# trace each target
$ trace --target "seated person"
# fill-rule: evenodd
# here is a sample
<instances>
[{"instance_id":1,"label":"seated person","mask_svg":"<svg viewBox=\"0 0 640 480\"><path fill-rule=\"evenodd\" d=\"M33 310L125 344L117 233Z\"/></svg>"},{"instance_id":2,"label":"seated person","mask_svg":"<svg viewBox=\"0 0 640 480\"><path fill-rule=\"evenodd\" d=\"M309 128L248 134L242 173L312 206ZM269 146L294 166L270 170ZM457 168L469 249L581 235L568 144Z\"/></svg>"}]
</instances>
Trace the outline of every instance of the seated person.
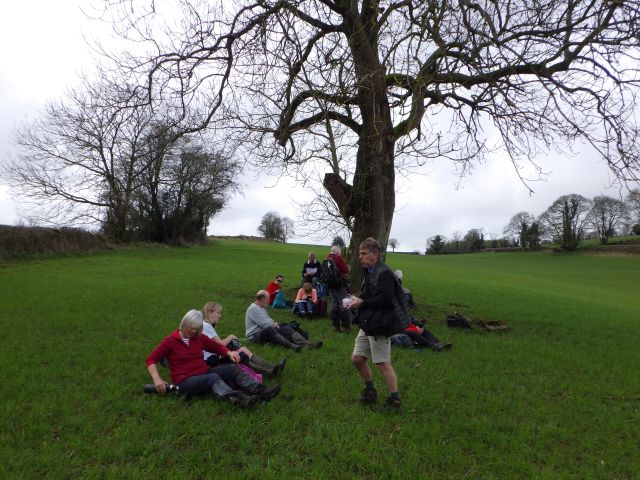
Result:
<instances>
[{"instance_id":1,"label":"seated person","mask_svg":"<svg viewBox=\"0 0 640 480\"><path fill-rule=\"evenodd\" d=\"M425 328L425 322L419 322L412 316L412 323L401 333L409 337L414 346L425 347L437 352L441 352L452 348L452 343L441 342L435 335Z\"/></svg>"},{"instance_id":2,"label":"seated person","mask_svg":"<svg viewBox=\"0 0 640 480\"><path fill-rule=\"evenodd\" d=\"M314 252L309 252L307 259L307 261L303 264L301 276L301 286L305 283L311 283L314 288L316 284L320 279L322 271L322 264L317 260Z\"/></svg>"},{"instance_id":3,"label":"seated person","mask_svg":"<svg viewBox=\"0 0 640 480\"><path fill-rule=\"evenodd\" d=\"M278 364L273 364L252 353L248 348L241 346L237 351L240 358L240 363L248 367L255 372L265 375L270 379L275 377L285 368L286 362L286 358L282 359ZM222 307L219 303L209 302L203 306L202 312L204 319L203 334L210 338L214 341L228 347L230 343L239 339L234 335L228 335L222 340L218 335L215 329L221 319L222 313ZM205 361L212 367L222 363L228 363L228 359L216 353L203 351Z\"/></svg>"},{"instance_id":4,"label":"seated person","mask_svg":"<svg viewBox=\"0 0 640 480\"><path fill-rule=\"evenodd\" d=\"M272 305L276 295L279 290L281 290L281 285L284 279L282 275L276 275L275 280L268 284L266 290L269 295L269 300L268 305Z\"/></svg>"},{"instance_id":5,"label":"seated person","mask_svg":"<svg viewBox=\"0 0 640 480\"><path fill-rule=\"evenodd\" d=\"M403 290L409 307L413 308L416 306L412 296L411 291L403 286ZM403 276L403 272L400 270L396 270L394 273L400 282L401 286L402 284Z\"/></svg>"},{"instance_id":6,"label":"seated person","mask_svg":"<svg viewBox=\"0 0 640 480\"><path fill-rule=\"evenodd\" d=\"M157 364L164 358L168 359L172 382L179 387L181 392L193 394L211 393L217 398L226 400L245 409L251 408L256 402L262 400L269 401L280 392L280 385L270 388L254 379L235 365L240 359L237 353L201 334L203 327L203 314L196 310L190 310L183 318L178 329L163 340L150 354L146 362L147 368L153 380L156 392L161 394L167 392L167 384L159 374ZM212 368L205 362L202 353L203 349L229 359L231 363L220 365ZM235 385L236 389L230 388L229 383Z\"/></svg>"},{"instance_id":7,"label":"seated person","mask_svg":"<svg viewBox=\"0 0 640 480\"><path fill-rule=\"evenodd\" d=\"M269 317L265 309L269 302L269 293L265 290L261 290L256 293L256 300L248 307L245 318L246 337L251 341L259 343L269 343L284 346L298 352L304 347L311 348L320 348L323 342L311 342L307 340L291 326L287 324L280 325Z\"/></svg>"},{"instance_id":8,"label":"seated person","mask_svg":"<svg viewBox=\"0 0 640 480\"><path fill-rule=\"evenodd\" d=\"M298 292L294 304L293 313L297 313L303 316L307 316L311 317L313 314L315 305L318 299L316 289L312 287L312 283L304 283Z\"/></svg>"}]
</instances>

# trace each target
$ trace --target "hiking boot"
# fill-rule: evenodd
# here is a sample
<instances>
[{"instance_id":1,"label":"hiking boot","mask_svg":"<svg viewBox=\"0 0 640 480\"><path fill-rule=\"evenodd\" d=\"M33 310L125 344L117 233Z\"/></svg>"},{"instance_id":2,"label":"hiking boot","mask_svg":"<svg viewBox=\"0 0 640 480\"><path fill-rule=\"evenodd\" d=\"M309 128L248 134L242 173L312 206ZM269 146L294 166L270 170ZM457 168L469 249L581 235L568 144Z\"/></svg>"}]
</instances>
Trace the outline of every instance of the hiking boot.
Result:
<instances>
[{"instance_id":1,"label":"hiking boot","mask_svg":"<svg viewBox=\"0 0 640 480\"><path fill-rule=\"evenodd\" d=\"M270 388L266 388L261 392L257 394L257 398L261 401L268 402L272 400L274 398L280 393L281 389L280 385L275 385L274 387Z\"/></svg>"},{"instance_id":2,"label":"hiking boot","mask_svg":"<svg viewBox=\"0 0 640 480\"><path fill-rule=\"evenodd\" d=\"M384 412L399 412L401 409L401 400L397 398L388 397L385 403L382 408L383 413Z\"/></svg>"},{"instance_id":3,"label":"hiking boot","mask_svg":"<svg viewBox=\"0 0 640 480\"><path fill-rule=\"evenodd\" d=\"M446 350L450 350L452 347L452 343L438 342L433 346L433 350L437 352L441 352Z\"/></svg>"},{"instance_id":4,"label":"hiking boot","mask_svg":"<svg viewBox=\"0 0 640 480\"><path fill-rule=\"evenodd\" d=\"M360 399L360 403L364 405L375 405L377 402L377 390L375 389L365 388L361 393Z\"/></svg>"},{"instance_id":5,"label":"hiking boot","mask_svg":"<svg viewBox=\"0 0 640 480\"><path fill-rule=\"evenodd\" d=\"M247 410L251 409L260 398L258 396L250 395L246 395L245 393L238 390L234 390L224 398L228 400L232 404L237 406L242 409Z\"/></svg>"},{"instance_id":6,"label":"hiking boot","mask_svg":"<svg viewBox=\"0 0 640 480\"><path fill-rule=\"evenodd\" d=\"M323 342L322 341L312 342L307 341L302 345L309 349L318 349L322 347L323 346Z\"/></svg>"}]
</instances>

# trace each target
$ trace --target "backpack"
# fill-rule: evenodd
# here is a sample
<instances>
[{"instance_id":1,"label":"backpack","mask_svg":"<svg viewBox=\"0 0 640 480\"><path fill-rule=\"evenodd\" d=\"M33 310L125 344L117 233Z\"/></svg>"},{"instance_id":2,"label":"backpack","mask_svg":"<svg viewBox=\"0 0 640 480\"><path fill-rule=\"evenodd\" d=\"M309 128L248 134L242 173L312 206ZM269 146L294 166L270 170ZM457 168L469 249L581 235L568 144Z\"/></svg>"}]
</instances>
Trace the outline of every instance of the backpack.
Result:
<instances>
[{"instance_id":1,"label":"backpack","mask_svg":"<svg viewBox=\"0 0 640 480\"><path fill-rule=\"evenodd\" d=\"M456 312L452 315L448 315L446 318L446 322L448 327L454 328L471 329L472 327L469 321L463 316Z\"/></svg>"},{"instance_id":2,"label":"backpack","mask_svg":"<svg viewBox=\"0 0 640 480\"><path fill-rule=\"evenodd\" d=\"M328 258L322 261L321 276L321 280L326 283L327 287L332 288L338 287L342 285L342 275L336 264L334 260L330 258Z\"/></svg>"},{"instance_id":3,"label":"backpack","mask_svg":"<svg viewBox=\"0 0 640 480\"><path fill-rule=\"evenodd\" d=\"M279 290L276 295L272 304L272 307L277 309L286 308L287 304L285 296L281 289Z\"/></svg>"},{"instance_id":4,"label":"backpack","mask_svg":"<svg viewBox=\"0 0 640 480\"><path fill-rule=\"evenodd\" d=\"M318 298L314 308L314 315L321 317L326 316L327 312L327 303L324 299L320 298Z\"/></svg>"},{"instance_id":5,"label":"backpack","mask_svg":"<svg viewBox=\"0 0 640 480\"><path fill-rule=\"evenodd\" d=\"M409 326L411 318L407 301L402 286L397 278L390 268L383 263L379 263L372 274L369 279L369 284L371 289L376 290L379 278L382 273L386 271L391 273L394 283L394 294L392 302L392 307L382 308L368 308L358 310L358 323L367 336L384 336L389 337L402 332Z\"/></svg>"},{"instance_id":6,"label":"backpack","mask_svg":"<svg viewBox=\"0 0 640 480\"><path fill-rule=\"evenodd\" d=\"M318 281L315 286L318 299L322 299L328 295L327 288L326 284L322 281Z\"/></svg>"}]
</instances>

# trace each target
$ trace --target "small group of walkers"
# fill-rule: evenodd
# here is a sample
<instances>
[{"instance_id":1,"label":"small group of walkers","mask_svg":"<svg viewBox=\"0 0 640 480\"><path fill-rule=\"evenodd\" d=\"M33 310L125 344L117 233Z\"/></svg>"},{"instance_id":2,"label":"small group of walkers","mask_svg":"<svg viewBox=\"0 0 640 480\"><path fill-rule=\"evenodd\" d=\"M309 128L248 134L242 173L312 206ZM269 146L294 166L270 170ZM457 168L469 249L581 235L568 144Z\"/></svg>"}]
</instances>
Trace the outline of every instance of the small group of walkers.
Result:
<instances>
[{"instance_id":1,"label":"small group of walkers","mask_svg":"<svg viewBox=\"0 0 640 480\"><path fill-rule=\"evenodd\" d=\"M345 333L351 333L352 316L351 312L342 306L345 299L351 296L348 290L348 283L349 267L343 258L340 247L333 245L325 260L330 264L329 270L334 272L332 278L326 278L322 263L316 257L315 252L309 252L307 259L304 263L302 268L300 286L295 299L292 304L292 312L304 318L310 318L315 316L320 299L317 288L321 282L326 290L326 296L331 298L331 316L334 332ZM283 275L278 274L266 287L269 297L268 305L277 306L278 296L285 297L281 287L284 280Z\"/></svg>"},{"instance_id":2,"label":"small group of walkers","mask_svg":"<svg viewBox=\"0 0 640 480\"><path fill-rule=\"evenodd\" d=\"M261 401L269 401L278 395L281 389L279 385L268 387L256 373L261 374L270 379L278 376L285 368L286 358L274 364L257 356L244 346L239 346L237 336L219 337L215 329L222 315L222 305L209 301L201 311L190 310L183 318L178 329L166 338L152 351L147 360L147 367L158 393L164 393L169 385L159 374L158 365L166 361L170 370L172 383L178 386L181 392L193 394L210 394L246 409ZM346 276L350 270L342 258L339 247L333 247L327 258L332 260L340 280L326 286L333 301L332 322L336 331L346 333L350 330L354 318L376 315L385 319L396 315L401 305L406 305L406 293L396 274L381 260L382 248L374 238L368 238L360 244L358 254L359 262L365 271L360 296L351 296L346 289ZM384 408L390 410L400 410L401 402L396 374L391 362L391 341L388 335L369 335L361 327L356 335L351 361L364 384L360 397L361 404L374 405L379 401L369 361L374 364L385 382L388 392ZM256 293L255 300L247 309L245 317L245 336L250 342L275 344L300 352L303 348L314 349L321 348L324 342L308 340L294 325L279 323L270 318L266 309L281 289L283 277L279 274L269 287ZM302 272L303 288L303 300L313 302L313 280L318 277L319 263L311 253ZM415 342L428 342L440 344L434 350L439 351L450 348L450 344L443 344L422 326L414 323L404 332Z\"/></svg>"}]
</instances>

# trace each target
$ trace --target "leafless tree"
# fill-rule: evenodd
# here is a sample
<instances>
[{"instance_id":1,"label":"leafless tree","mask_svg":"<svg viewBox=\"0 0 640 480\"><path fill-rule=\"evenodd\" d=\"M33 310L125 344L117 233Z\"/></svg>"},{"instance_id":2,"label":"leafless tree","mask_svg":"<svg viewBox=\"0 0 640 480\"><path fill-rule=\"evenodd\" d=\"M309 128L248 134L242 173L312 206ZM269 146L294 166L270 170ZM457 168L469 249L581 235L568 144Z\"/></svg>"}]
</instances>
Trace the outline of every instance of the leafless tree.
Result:
<instances>
[{"instance_id":1,"label":"leafless tree","mask_svg":"<svg viewBox=\"0 0 640 480\"><path fill-rule=\"evenodd\" d=\"M40 118L16 131L16 141L19 151L19 156L6 166L6 172L13 187L29 201L40 206L40 221L75 224L81 222L108 225L112 238L117 241L126 240L132 198L139 178L153 162L154 154L150 149L149 136L156 127L155 118L149 106L128 107L135 94L128 88L102 75L100 81L88 82L69 92L64 100L49 103Z\"/></svg>"},{"instance_id":2,"label":"leafless tree","mask_svg":"<svg viewBox=\"0 0 640 480\"><path fill-rule=\"evenodd\" d=\"M614 235L617 229L621 227L627 218L628 213L624 202L607 196L598 196L593 199L593 205L589 217L591 225L597 233L601 244L606 245L610 237Z\"/></svg>"},{"instance_id":3,"label":"leafless tree","mask_svg":"<svg viewBox=\"0 0 640 480\"><path fill-rule=\"evenodd\" d=\"M534 216L527 212L523 211L514 215L509 222L504 228L503 233L511 240L512 244L518 244L523 248L531 247L535 249L539 247L540 243L539 239L540 235L539 224Z\"/></svg>"},{"instance_id":4,"label":"leafless tree","mask_svg":"<svg viewBox=\"0 0 640 480\"><path fill-rule=\"evenodd\" d=\"M388 243L391 247L394 253L395 251L399 244L399 242L397 239L393 238L391 238Z\"/></svg>"},{"instance_id":5,"label":"leafless tree","mask_svg":"<svg viewBox=\"0 0 640 480\"><path fill-rule=\"evenodd\" d=\"M295 234L293 221L287 217L282 217L276 212L267 212L262 218L260 225L258 227L258 231L265 239L278 241L286 243L287 239Z\"/></svg>"},{"instance_id":6,"label":"leafless tree","mask_svg":"<svg viewBox=\"0 0 640 480\"><path fill-rule=\"evenodd\" d=\"M640 223L640 191L639 187L634 189L630 190L626 198L626 204L629 211L632 217L632 221Z\"/></svg>"},{"instance_id":7,"label":"leafless tree","mask_svg":"<svg viewBox=\"0 0 640 480\"><path fill-rule=\"evenodd\" d=\"M591 208L591 201L583 196L575 194L560 196L539 218L541 224L550 238L559 243L564 250L571 251L575 250L584 236L586 226L588 225Z\"/></svg>"},{"instance_id":8,"label":"leafless tree","mask_svg":"<svg viewBox=\"0 0 640 480\"><path fill-rule=\"evenodd\" d=\"M340 156L347 179L330 170L323 183L343 216L353 220L351 250L367 237L375 237L386 247L395 207L395 174L438 155L459 163L463 172L495 147L506 148L516 169L547 147L567 146L580 137L593 145L620 179L638 178L639 157L634 112L638 87L639 3L622 0L483 1L401 0L382 2L375 0L236 0L232 2L179 1L181 12L168 12L162 0L148 3L148 10L133 0L105 0L110 12L130 38L136 33L157 52L147 58L120 58L120 63L146 73L148 100L172 105L171 120L182 130L225 127L228 136L245 142L249 159L289 173L318 164L318 156L329 150L326 123L332 126L338 149L353 153ZM165 38L151 28L164 16L181 20L165 29ZM489 142L489 123L500 133L498 145ZM204 115L192 108L205 103Z\"/></svg>"}]
</instances>

